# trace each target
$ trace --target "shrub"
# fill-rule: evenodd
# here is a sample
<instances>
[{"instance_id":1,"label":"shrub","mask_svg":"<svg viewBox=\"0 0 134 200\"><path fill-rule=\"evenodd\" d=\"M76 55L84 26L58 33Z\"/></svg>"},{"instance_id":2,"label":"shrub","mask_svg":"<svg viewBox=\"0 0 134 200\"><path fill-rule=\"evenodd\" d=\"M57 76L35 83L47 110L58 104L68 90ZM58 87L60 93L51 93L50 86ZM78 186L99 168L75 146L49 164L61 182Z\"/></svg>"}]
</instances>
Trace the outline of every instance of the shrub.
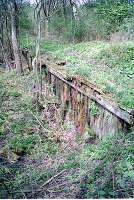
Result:
<instances>
[{"instance_id":1,"label":"shrub","mask_svg":"<svg viewBox=\"0 0 134 200\"><path fill-rule=\"evenodd\" d=\"M31 149L33 149L37 142L38 144L39 140L39 136L35 134L33 135L17 135L12 138L8 145L9 146L9 150L10 149L17 154L30 153Z\"/></svg>"},{"instance_id":2,"label":"shrub","mask_svg":"<svg viewBox=\"0 0 134 200\"><path fill-rule=\"evenodd\" d=\"M82 169L88 176L87 191L86 198L133 198L133 184L134 180L133 163L134 162L133 155L134 151L133 146L133 132L132 132L125 135L122 133L110 137L104 138L100 144L96 148L92 148L87 146L79 158L79 162L83 164L81 164Z\"/></svg>"}]
</instances>

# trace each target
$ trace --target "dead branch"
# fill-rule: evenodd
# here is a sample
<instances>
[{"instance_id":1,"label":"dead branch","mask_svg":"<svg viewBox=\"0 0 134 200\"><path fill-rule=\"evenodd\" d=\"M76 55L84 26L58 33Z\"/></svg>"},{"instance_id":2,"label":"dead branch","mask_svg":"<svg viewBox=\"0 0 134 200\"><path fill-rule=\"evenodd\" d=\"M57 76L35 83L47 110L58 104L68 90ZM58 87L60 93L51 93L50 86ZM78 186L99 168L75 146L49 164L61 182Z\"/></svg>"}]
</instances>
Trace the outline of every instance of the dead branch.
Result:
<instances>
[{"instance_id":1,"label":"dead branch","mask_svg":"<svg viewBox=\"0 0 134 200\"><path fill-rule=\"evenodd\" d=\"M63 173L68 170L65 169L63 170L57 174L52 177L48 180L41 186L40 186L39 190L40 189L45 186L49 184L51 182L56 178L63 174Z\"/></svg>"}]
</instances>

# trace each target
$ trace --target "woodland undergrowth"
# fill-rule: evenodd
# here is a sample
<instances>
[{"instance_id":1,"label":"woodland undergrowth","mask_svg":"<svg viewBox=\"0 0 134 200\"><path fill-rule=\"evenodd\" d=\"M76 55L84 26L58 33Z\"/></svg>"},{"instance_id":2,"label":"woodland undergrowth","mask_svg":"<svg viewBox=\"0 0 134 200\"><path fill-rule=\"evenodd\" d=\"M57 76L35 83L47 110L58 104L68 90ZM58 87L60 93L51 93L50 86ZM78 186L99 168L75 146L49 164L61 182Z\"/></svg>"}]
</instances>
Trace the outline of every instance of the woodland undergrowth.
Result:
<instances>
[{"instance_id":1,"label":"woodland undergrowth","mask_svg":"<svg viewBox=\"0 0 134 200\"><path fill-rule=\"evenodd\" d=\"M106 138L99 142L90 143L89 139L87 143L86 137L79 137L72 123L68 121L64 122L62 120L62 106L55 96L53 95L51 86L43 82L42 94L40 98L38 89L36 87L33 73L26 73L22 76L18 76L14 71L9 72L1 72L0 77L0 198L73 198L129 198L134 196L133 192L134 186L134 173L133 169L134 161L133 155L134 151L133 147L134 143L133 131L127 134L119 133L117 135ZM88 138L93 137L89 135Z\"/></svg>"}]
</instances>

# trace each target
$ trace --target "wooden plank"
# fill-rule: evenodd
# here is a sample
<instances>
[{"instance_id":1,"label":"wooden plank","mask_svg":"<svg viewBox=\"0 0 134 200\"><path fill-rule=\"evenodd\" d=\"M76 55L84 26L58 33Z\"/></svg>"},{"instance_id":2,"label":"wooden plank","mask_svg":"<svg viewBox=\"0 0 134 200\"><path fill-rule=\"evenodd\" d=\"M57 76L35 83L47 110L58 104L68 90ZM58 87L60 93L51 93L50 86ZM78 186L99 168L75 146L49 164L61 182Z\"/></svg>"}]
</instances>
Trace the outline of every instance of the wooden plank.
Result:
<instances>
[{"instance_id":1,"label":"wooden plank","mask_svg":"<svg viewBox=\"0 0 134 200\"><path fill-rule=\"evenodd\" d=\"M90 81L85 78L81 77L83 78L80 77L80 83L81 81L82 85L86 85L84 86L89 87L96 92L102 95L104 95L104 92L100 89L94 84L90 82Z\"/></svg>"},{"instance_id":2,"label":"wooden plank","mask_svg":"<svg viewBox=\"0 0 134 200\"><path fill-rule=\"evenodd\" d=\"M105 109L107 110L116 116L129 124L131 124L132 125L134 121L133 118L133 116L129 113L131 112L128 112L121 108L114 106L107 101L99 95L97 96L99 97L94 96L90 94L84 94L86 93L79 88L75 86L75 85L65 79L67 78L65 74L63 74L58 71L55 71L59 68L58 67L55 63L51 63L50 61L43 60L45 64L48 68L50 73L51 73L59 79L71 87L76 90L83 95L88 97L89 99L90 97L90 100L94 101L104 108ZM91 87L89 86L87 85L87 87Z\"/></svg>"},{"instance_id":3,"label":"wooden plank","mask_svg":"<svg viewBox=\"0 0 134 200\"><path fill-rule=\"evenodd\" d=\"M99 95L97 96L99 97L88 94L84 94L86 93L80 89L70 82L68 81L64 78L63 77L62 73L58 72L54 69L50 67L48 67L50 73L52 74L72 88L76 90L83 95L87 97L91 100L97 103L105 109L112 113L113 114L127 123L131 125L133 124L133 116L131 115L127 112L119 108L114 106L105 100L100 96Z\"/></svg>"}]
</instances>

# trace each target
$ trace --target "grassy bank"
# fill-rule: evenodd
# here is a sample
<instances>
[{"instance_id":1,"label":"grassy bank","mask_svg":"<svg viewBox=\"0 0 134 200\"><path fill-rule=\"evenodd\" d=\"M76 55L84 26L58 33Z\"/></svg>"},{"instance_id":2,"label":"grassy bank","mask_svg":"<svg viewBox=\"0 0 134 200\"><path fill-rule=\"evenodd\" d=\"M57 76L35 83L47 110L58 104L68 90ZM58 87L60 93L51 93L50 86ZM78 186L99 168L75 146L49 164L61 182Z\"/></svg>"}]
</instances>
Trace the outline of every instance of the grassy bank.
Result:
<instances>
[{"instance_id":1,"label":"grassy bank","mask_svg":"<svg viewBox=\"0 0 134 200\"><path fill-rule=\"evenodd\" d=\"M70 125L60 123L56 124L53 114L56 112L56 119L57 117L57 113L51 105L50 107L50 96L49 99L49 104L47 104L47 96L44 100L45 108L40 108L39 104L34 99L34 92L32 88L34 77L32 73L19 77L13 72L0 73L0 162L0 198L53 198L128 198L133 197L133 184L134 180L133 165L134 161L133 156L133 145L134 143L133 132L126 134L121 133L105 139L99 143L89 143L87 144L85 139L80 137L73 138L73 132ZM65 135L69 137L68 141L64 139ZM60 114L57 120L60 121ZM48 112L51 117L48 117ZM55 124L56 128L52 125Z\"/></svg>"},{"instance_id":2,"label":"grassy bank","mask_svg":"<svg viewBox=\"0 0 134 200\"><path fill-rule=\"evenodd\" d=\"M133 109L134 105L134 99L133 101L134 91L133 87L134 71L134 43L132 42L120 43L116 44L112 44L105 42L91 42L75 44L62 44L55 42L47 42L49 41L44 42L42 41L41 45L42 49L42 53L48 54L58 59L67 60L67 64L66 66L68 71L72 76L72 74L76 75L81 75L85 77L89 80L98 85L103 91L112 101L116 102L119 106L129 110L129 109Z\"/></svg>"}]
</instances>

